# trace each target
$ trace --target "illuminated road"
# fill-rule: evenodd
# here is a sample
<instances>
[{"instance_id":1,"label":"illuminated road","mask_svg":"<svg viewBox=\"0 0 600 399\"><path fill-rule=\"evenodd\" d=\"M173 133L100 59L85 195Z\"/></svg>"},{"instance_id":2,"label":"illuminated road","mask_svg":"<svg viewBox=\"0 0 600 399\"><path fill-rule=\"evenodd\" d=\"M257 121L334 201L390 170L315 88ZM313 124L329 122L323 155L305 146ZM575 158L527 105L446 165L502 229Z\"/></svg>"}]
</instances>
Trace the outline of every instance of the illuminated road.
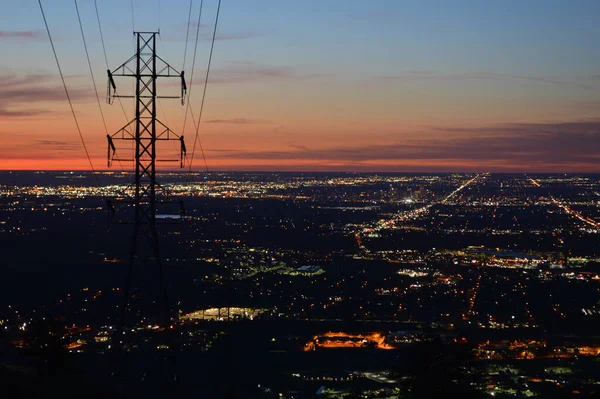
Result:
<instances>
[{"instance_id":1,"label":"illuminated road","mask_svg":"<svg viewBox=\"0 0 600 399\"><path fill-rule=\"evenodd\" d=\"M477 176L466 182L451 193L439 203L443 204L448 201L453 197L456 195L465 188L478 179L481 175L482 174L478 174Z\"/></svg>"},{"instance_id":2,"label":"illuminated road","mask_svg":"<svg viewBox=\"0 0 600 399\"><path fill-rule=\"evenodd\" d=\"M398 380L392 379L381 373L375 372L364 372L363 375L367 378L376 382L386 384L394 384L398 382Z\"/></svg>"},{"instance_id":3,"label":"illuminated road","mask_svg":"<svg viewBox=\"0 0 600 399\"><path fill-rule=\"evenodd\" d=\"M391 219L385 219L379 220L376 224L375 230L395 227L395 223L414 219L428 212L431 207L438 204L445 204L454 197L458 195L461 191L474 182L482 175L480 173L473 178L464 183L453 191L439 202L432 203L416 209L404 212ZM372 228L364 228L362 232L367 233L372 231Z\"/></svg>"},{"instance_id":4,"label":"illuminated road","mask_svg":"<svg viewBox=\"0 0 600 399\"><path fill-rule=\"evenodd\" d=\"M572 209L568 206L560 202L555 198L553 196L549 195L553 203L567 212L567 213L583 222L595 228L600 229L600 223L590 218L585 217L578 212ZM537 187L542 187L535 179L530 179L532 184Z\"/></svg>"}]
</instances>

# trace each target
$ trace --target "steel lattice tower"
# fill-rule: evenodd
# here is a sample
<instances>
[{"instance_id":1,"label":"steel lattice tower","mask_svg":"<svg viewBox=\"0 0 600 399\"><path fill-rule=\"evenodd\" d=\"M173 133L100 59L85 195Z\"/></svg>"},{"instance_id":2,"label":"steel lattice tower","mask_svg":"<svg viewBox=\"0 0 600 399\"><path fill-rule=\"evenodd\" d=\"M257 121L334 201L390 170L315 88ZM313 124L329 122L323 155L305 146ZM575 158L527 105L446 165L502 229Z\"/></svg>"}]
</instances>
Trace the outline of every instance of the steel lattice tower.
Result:
<instances>
[{"instance_id":1,"label":"steel lattice tower","mask_svg":"<svg viewBox=\"0 0 600 399\"><path fill-rule=\"evenodd\" d=\"M135 181L130 187L133 196L126 203L133 205L134 212L133 221L133 229L127 278L124 290L124 304L122 308L121 327L125 327L127 314L130 309L132 281L135 263L154 262L158 268L160 297L162 297L160 322L165 328L170 323L170 315L167 299L167 288L164 279L164 267L160 257L156 221L157 205L169 201L157 200L157 195L168 194L156 181L156 162L179 162L182 168L186 151L183 135L178 135L157 119L157 98L181 98L182 105L187 90L183 71L177 71L156 54L156 37L159 32L134 32L137 42L137 52L124 63L113 71L108 70L108 104L114 97L135 98L135 118L115 133L107 136L108 142L108 167L114 161L133 161L135 166ZM181 80L181 94L177 96L158 96L157 91L157 78L177 78ZM157 159L157 142L166 140L180 140L179 159ZM135 79L135 95L117 95L115 77L129 77ZM115 140L128 140L134 142L134 157L129 159L116 158Z\"/></svg>"}]
</instances>

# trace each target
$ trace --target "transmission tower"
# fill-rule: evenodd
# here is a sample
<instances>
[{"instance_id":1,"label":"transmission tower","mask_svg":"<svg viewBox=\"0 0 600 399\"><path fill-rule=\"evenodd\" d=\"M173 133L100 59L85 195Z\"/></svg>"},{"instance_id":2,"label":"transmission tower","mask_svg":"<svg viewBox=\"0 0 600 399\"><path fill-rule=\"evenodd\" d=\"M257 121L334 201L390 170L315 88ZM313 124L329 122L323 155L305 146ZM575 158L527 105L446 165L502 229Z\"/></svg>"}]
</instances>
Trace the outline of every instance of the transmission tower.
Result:
<instances>
[{"instance_id":1,"label":"transmission tower","mask_svg":"<svg viewBox=\"0 0 600 399\"><path fill-rule=\"evenodd\" d=\"M156 54L156 37L159 32L134 32L137 42L137 52L114 71L108 70L108 79L107 102L111 104L114 97L133 98L135 102L135 118L112 135L107 135L108 143L108 167L115 161L133 161L135 166L135 179L129 190L131 197L125 203L133 206L133 232L126 283L124 289L124 301L121 318L121 328L125 328L127 315L131 311L132 291L132 282L135 264L139 262L141 267L155 262L159 277L160 315L157 323L167 328L170 321L170 315L167 298L167 289L164 277L164 266L160 257L157 230L157 205L171 201L161 199L157 200L157 196L168 196L167 190L156 182L156 162L178 162L183 168L186 151L183 135L178 135L157 119L156 103L158 98L180 99L183 105L187 89L183 71L177 71ZM157 92L157 78L178 78L181 82L181 94L176 96L159 96ZM177 139L180 143L178 158L162 159L157 158L157 142ZM115 79L118 77L135 78L135 95L117 95ZM134 141L134 151L132 159L117 158L116 140ZM114 206L108 205L114 212Z\"/></svg>"}]
</instances>

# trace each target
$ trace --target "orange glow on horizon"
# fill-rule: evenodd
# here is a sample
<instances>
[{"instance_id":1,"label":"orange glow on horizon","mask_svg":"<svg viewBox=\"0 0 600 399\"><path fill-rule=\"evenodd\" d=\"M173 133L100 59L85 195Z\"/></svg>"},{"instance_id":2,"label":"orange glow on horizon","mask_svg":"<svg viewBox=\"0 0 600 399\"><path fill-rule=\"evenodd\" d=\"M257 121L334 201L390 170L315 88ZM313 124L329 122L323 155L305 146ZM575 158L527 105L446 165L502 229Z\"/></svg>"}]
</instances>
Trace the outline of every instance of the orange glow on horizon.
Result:
<instances>
[{"instance_id":1,"label":"orange glow on horizon","mask_svg":"<svg viewBox=\"0 0 600 399\"><path fill-rule=\"evenodd\" d=\"M329 171L366 172L417 172L421 171L434 172L513 172L517 171L528 172L542 172L546 171L592 173L597 171L592 165L572 164L546 167L541 169L537 166L515 164L466 162L452 162L452 160L433 160L429 159L417 160L377 161L360 163L346 162L326 162L315 160L306 160L298 159L290 160L256 159L252 162L231 158L210 159L207 155L208 171L256 171L325 172ZM42 158L38 159L17 158L13 159L0 159L0 171L43 171L59 171L64 170L91 171L90 164L86 158ZM123 162L121 167L116 161L109 169L105 159L91 159L95 170L100 171L127 172L132 171L133 166L132 162ZM192 168L194 172L206 172L201 156L196 156ZM159 166L158 172L173 172L190 170L187 164L184 168Z\"/></svg>"}]
</instances>

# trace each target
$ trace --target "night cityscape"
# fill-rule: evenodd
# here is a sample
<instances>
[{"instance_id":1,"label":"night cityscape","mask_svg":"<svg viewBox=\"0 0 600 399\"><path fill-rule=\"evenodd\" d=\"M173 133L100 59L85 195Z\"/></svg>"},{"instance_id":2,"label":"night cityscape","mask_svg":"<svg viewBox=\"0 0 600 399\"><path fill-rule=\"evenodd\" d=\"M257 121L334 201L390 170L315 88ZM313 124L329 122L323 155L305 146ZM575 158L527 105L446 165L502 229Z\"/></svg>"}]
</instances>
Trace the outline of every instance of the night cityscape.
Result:
<instances>
[{"instance_id":1,"label":"night cityscape","mask_svg":"<svg viewBox=\"0 0 600 399\"><path fill-rule=\"evenodd\" d=\"M596 0L473 1L469 0L288 1L200 0L3 0L0 9L0 398L390 399L600 398L600 54L598 50L600 3Z\"/></svg>"},{"instance_id":2,"label":"night cityscape","mask_svg":"<svg viewBox=\"0 0 600 399\"><path fill-rule=\"evenodd\" d=\"M125 336L128 344L123 355L132 364L124 371L112 362L111 345L116 330L127 263L129 225L111 222L108 230L106 201L127 190L127 174L98 173L98 186L89 172L0 172L1 241L5 273L2 282L2 352L8 378L25 378L39 366L57 380L72 379L81 389L108 392L146 393L166 390L192 392L196 383L208 396L225 397L226 392L246 393L240 397L334 398L435 397L436 389L499 397L559 397L577 394L589 398L598 393L600 340L597 334L600 320L600 251L597 246L600 175L281 173L214 173L198 176L170 173L159 176L169 191L185 201L185 213L159 227L162 254L166 264L169 301L176 313L167 331L152 320L153 269L135 283L136 316ZM32 355L34 340L55 340L63 357L58 363L51 353ZM177 357L173 367L179 382L173 383L165 352ZM35 336L44 327L51 338Z\"/></svg>"}]
</instances>

